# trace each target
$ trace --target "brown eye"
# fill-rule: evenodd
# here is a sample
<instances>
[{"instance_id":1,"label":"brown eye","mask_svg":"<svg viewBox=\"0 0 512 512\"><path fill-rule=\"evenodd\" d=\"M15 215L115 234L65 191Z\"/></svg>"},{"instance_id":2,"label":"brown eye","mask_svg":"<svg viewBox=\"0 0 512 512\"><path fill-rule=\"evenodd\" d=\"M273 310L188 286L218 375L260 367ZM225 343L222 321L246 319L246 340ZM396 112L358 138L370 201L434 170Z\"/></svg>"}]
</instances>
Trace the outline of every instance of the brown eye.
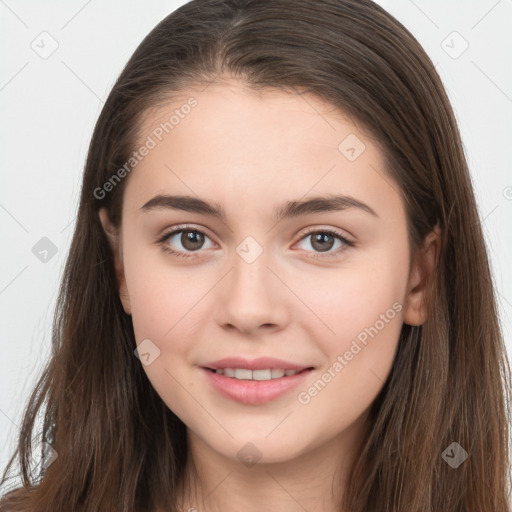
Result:
<instances>
[{"instance_id":1,"label":"brown eye","mask_svg":"<svg viewBox=\"0 0 512 512\"><path fill-rule=\"evenodd\" d=\"M340 233L330 230L317 230L311 231L302 236L300 242L310 240L309 245L313 248L312 255L315 258L325 258L334 257L346 249L355 245L354 243L346 238ZM331 251L337 242L340 244L335 248L336 250Z\"/></svg>"},{"instance_id":2,"label":"brown eye","mask_svg":"<svg viewBox=\"0 0 512 512\"><path fill-rule=\"evenodd\" d=\"M185 258L190 256L195 252L200 252L200 249L204 248L205 242L209 237L199 229L182 227L164 234L157 242L162 246L164 250L176 256Z\"/></svg>"},{"instance_id":3,"label":"brown eye","mask_svg":"<svg viewBox=\"0 0 512 512\"><path fill-rule=\"evenodd\" d=\"M183 247L188 250L193 251L201 248L204 243L204 234L198 231L192 230L183 230L180 239L180 241Z\"/></svg>"},{"instance_id":4,"label":"brown eye","mask_svg":"<svg viewBox=\"0 0 512 512\"><path fill-rule=\"evenodd\" d=\"M335 238L331 235L327 233L321 233L319 232L308 236L311 236L311 245L317 250L322 252L330 250L334 246Z\"/></svg>"}]
</instances>

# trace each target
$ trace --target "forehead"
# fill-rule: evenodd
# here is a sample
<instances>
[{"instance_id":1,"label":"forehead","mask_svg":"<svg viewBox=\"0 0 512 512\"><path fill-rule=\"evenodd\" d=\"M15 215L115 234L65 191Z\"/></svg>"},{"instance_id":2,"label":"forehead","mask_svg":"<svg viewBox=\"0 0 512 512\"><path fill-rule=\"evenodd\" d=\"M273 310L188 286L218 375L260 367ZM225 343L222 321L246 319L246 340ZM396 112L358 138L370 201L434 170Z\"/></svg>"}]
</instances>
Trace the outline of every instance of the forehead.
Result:
<instances>
[{"instance_id":1,"label":"forehead","mask_svg":"<svg viewBox=\"0 0 512 512\"><path fill-rule=\"evenodd\" d=\"M173 95L171 100L146 113L142 121L139 133L139 142L143 142L144 138L156 130L163 131L162 135L171 142L186 139L189 144L192 129L199 142L201 137L208 133L215 137L216 143L226 142L230 147L231 153L237 149L245 154L251 152L251 142L265 140L267 148L279 148L281 153L291 146L296 152L296 143L301 142L308 144L328 144L336 149L340 136L356 131L361 135L363 130L341 110L318 97L309 93L287 92L274 88L255 90L237 81L227 80L219 83L213 83L189 88ZM365 133L364 138L369 139L369 135ZM183 129L184 125L191 130Z\"/></svg>"},{"instance_id":2,"label":"forehead","mask_svg":"<svg viewBox=\"0 0 512 512\"><path fill-rule=\"evenodd\" d=\"M146 113L139 134L138 148L151 139L151 148L131 173L125 200L135 202L140 208L151 194L175 192L214 198L216 203L229 203L241 196L245 198L245 205L262 209L266 203L274 202L285 196L294 199L323 192L351 194L380 208L400 208L399 187L385 174L383 153L365 130L343 112L314 95L290 93L275 89L254 91L239 83L229 81L194 87L181 91L168 102Z\"/></svg>"}]
</instances>

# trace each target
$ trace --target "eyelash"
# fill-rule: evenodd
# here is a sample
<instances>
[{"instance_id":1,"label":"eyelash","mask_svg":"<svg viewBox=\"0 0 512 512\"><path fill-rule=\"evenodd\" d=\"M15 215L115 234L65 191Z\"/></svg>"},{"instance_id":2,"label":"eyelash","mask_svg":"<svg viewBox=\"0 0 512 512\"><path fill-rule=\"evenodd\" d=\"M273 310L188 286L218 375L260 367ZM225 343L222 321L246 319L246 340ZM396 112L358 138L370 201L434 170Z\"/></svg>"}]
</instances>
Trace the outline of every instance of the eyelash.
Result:
<instances>
[{"instance_id":1,"label":"eyelash","mask_svg":"<svg viewBox=\"0 0 512 512\"><path fill-rule=\"evenodd\" d=\"M188 253L173 250L165 243L170 237L176 234L189 231L199 233L209 238L205 232L192 226L178 226L177 228L165 233L155 241L155 242L161 246L164 251L178 258L186 258L195 257L192 252ZM331 253L313 253L312 257L316 259L326 259L336 257L339 253L344 251L348 247L352 247L356 244L343 236L338 231L327 229L317 229L315 230L311 230L303 234L299 240L300 241L313 234L321 233L322 234L327 234L340 240L345 246L337 249L337 250Z\"/></svg>"}]
</instances>

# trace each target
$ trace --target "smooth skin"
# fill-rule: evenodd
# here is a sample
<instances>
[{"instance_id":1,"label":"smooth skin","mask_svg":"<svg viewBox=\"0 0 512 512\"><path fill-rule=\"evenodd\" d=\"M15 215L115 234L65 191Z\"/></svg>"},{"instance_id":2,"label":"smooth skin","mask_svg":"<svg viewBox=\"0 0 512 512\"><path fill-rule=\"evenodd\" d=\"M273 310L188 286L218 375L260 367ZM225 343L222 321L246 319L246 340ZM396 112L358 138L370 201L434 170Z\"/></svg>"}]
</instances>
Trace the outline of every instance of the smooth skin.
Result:
<instances>
[{"instance_id":1,"label":"smooth skin","mask_svg":"<svg viewBox=\"0 0 512 512\"><path fill-rule=\"evenodd\" d=\"M277 90L256 93L231 77L205 87L191 87L163 107L147 113L139 137L142 145L160 123L193 96L198 105L152 148L129 175L124 197L121 230L116 233L103 208L99 215L114 252L121 300L125 311L132 316L137 345L149 338L161 353L144 371L162 400L186 424L191 456L200 476L195 495L182 495L183 511L193 507L198 511L299 512L337 511L347 472L366 434L365 422L369 408L391 371L402 324L420 325L426 321L425 280L409 248L404 207L397 184L385 173L382 152L362 129L331 105L310 94L298 95ZM220 395L207 381L201 364L230 356L254 357L271 356L314 368L305 385L263 405L245 405ZM357 208L314 213L273 222L274 209L289 201L339 194L349 196L367 204L378 216ZM309 389L351 346L356 337L398 303L399 311L306 405L298 400L298 393ZM158 194L189 195L220 204L226 212L226 222L208 215L166 208L144 211L141 207ZM352 133L366 146L352 162L338 145ZM251 264L242 258L237 248L250 235L263 251ZM198 229L206 235L190 243L178 232L159 245L155 240L183 223L191 233ZM431 272L438 252L439 231L427 236L423 250ZM262 455L257 464L248 467L236 454L250 441ZM309 230L322 233L322 229L335 230L354 244L350 246L335 237L316 243ZM164 251L164 245L189 257L180 258Z\"/></svg>"}]
</instances>

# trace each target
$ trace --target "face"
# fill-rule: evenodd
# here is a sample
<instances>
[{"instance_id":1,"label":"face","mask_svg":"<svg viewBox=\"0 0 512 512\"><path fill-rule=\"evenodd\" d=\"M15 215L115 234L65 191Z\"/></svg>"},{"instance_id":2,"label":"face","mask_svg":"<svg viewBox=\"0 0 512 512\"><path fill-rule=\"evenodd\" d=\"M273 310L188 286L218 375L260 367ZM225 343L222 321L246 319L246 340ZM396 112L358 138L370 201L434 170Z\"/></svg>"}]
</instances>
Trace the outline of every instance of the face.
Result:
<instances>
[{"instance_id":1,"label":"face","mask_svg":"<svg viewBox=\"0 0 512 512\"><path fill-rule=\"evenodd\" d=\"M146 116L137 148L147 145L126 183L119 237L109 236L116 256L121 299L126 312L132 315L135 335L146 374L163 401L185 423L194 439L230 460L261 456L261 462L287 462L337 439L352 443L373 400L381 389L392 366L403 321L417 326L425 320L417 268L408 273L412 255L408 243L405 212L398 185L385 173L383 155L366 133L340 111L311 95L298 96L276 91L255 94L238 82L228 81L202 88L189 88L178 98ZM100 216L107 233L111 230L104 210ZM282 375L284 369L306 369L294 375ZM170 196L189 196L189 200L179 200ZM226 357L242 360L222 362Z\"/></svg>"}]
</instances>

